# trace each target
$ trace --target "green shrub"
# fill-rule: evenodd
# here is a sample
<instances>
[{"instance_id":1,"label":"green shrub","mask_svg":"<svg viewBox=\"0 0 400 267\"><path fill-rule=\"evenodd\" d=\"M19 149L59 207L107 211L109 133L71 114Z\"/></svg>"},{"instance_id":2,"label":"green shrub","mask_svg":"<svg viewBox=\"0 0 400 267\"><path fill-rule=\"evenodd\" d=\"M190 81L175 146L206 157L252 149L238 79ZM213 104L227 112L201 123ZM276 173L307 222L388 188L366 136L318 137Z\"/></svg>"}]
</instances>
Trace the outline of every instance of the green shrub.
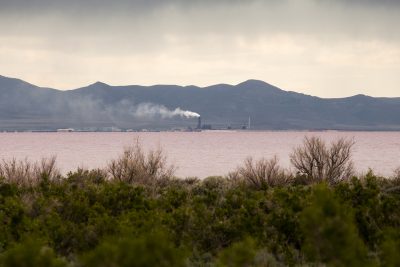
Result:
<instances>
[{"instance_id":1,"label":"green shrub","mask_svg":"<svg viewBox=\"0 0 400 267\"><path fill-rule=\"evenodd\" d=\"M379 265L384 266L399 266L400 214L399 181L377 177L371 172L362 177L342 180L334 183L309 183L309 177L278 185L267 182L266 186L254 186L225 177L209 177L202 180L196 179L158 178L144 182L140 179L128 180L109 179L108 174L101 170L78 170L63 177L47 179L45 174L37 183L14 182L9 179L0 178L0 266L55 266L216 266L294 266L298 265L355 266Z\"/></svg>"},{"instance_id":2,"label":"green shrub","mask_svg":"<svg viewBox=\"0 0 400 267\"><path fill-rule=\"evenodd\" d=\"M381 245L381 265L384 266L391 267L400 266L400 233L399 229L389 228L385 230L385 236L384 240Z\"/></svg>"},{"instance_id":3,"label":"green shrub","mask_svg":"<svg viewBox=\"0 0 400 267\"><path fill-rule=\"evenodd\" d=\"M61 258L57 257L53 250L50 248L41 244L40 242L30 240L16 245L0 255L0 266L15 267L44 267L42 266L51 267L60 267L67 266L67 262Z\"/></svg>"},{"instance_id":4,"label":"green shrub","mask_svg":"<svg viewBox=\"0 0 400 267\"><path fill-rule=\"evenodd\" d=\"M164 267L175 266L177 267L185 265L185 257L183 251L174 247L173 243L169 241L166 235L162 233L149 233L138 237L133 237L112 238L103 242L95 249L82 257L82 266L87 266L108 267L112 266L127 267L147 267L157 266Z\"/></svg>"},{"instance_id":5,"label":"green shrub","mask_svg":"<svg viewBox=\"0 0 400 267\"><path fill-rule=\"evenodd\" d=\"M300 221L300 225L304 239L302 249L307 259L313 262L326 264L334 266L365 266L367 262L367 250L362 240L359 236L356 227L352 208L341 203L334 195L331 189L324 184L315 187L310 198L310 203L301 214Z\"/></svg>"}]
</instances>

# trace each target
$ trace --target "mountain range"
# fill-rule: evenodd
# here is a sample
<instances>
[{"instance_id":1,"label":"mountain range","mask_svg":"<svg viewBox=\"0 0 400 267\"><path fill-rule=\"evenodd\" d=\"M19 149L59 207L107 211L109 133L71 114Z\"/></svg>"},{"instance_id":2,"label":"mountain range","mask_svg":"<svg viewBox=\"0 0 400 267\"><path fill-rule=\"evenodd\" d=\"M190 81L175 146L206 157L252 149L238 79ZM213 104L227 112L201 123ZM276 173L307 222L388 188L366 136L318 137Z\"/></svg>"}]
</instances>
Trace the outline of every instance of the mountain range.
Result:
<instances>
[{"instance_id":1,"label":"mountain range","mask_svg":"<svg viewBox=\"0 0 400 267\"><path fill-rule=\"evenodd\" d=\"M251 128L257 130L400 130L400 98L378 98L362 95L343 98L322 98L284 90L259 80L249 80L236 85L220 84L204 87L168 85L141 86L137 85L121 86L113 86L99 82L81 88L65 91L37 86L18 79L0 76L0 130L54 130L60 128L99 129L106 127L114 127L139 130L144 128L157 130L170 129L176 127L196 127L197 123L195 116L191 117L180 116L174 111L187 110L200 114L203 122L217 129L228 128L240 128L248 123L249 117L251 118Z\"/></svg>"}]
</instances>

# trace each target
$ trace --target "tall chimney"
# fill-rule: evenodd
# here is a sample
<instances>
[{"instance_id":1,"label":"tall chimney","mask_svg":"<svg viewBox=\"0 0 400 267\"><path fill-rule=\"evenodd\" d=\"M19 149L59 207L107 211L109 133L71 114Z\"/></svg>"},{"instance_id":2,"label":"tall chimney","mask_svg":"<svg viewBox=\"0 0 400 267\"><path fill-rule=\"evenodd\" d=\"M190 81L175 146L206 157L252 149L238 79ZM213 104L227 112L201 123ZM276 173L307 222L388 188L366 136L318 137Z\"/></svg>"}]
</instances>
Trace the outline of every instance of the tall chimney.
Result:
<instances>
[{"instance_id":1,"label":"tall chimney","mask_svg":"<svg viewBox=\"0 0 400 267\"><path fill-rule=\"evenodd\" d=\"M201 129L202 125L201 121L201 117L199 115L198 120L197 129Z\"/></svg>"}]
</instances>

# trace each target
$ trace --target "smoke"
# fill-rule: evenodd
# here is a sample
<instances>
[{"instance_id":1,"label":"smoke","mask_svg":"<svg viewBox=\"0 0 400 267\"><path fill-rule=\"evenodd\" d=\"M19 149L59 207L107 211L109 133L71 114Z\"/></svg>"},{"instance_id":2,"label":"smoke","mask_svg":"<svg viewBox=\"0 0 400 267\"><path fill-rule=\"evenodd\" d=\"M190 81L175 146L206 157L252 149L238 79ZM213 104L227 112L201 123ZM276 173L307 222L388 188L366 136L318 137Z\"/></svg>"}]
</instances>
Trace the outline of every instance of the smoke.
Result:
<instances>
[{"instance_id":1,"label":"smoke","mask_svg":"<svg viewBox=\"0 0 400 267\"><path fill-rule=\"evenodd\" d=\"M139 104L134 112L134 116L139 118L152 117L161 116L161 118L170 118L178 116L186 118L195 118L200 117L200 114L187 110L183 110L179 107L174 110L170 110L166 107L162 105L158 105L150 103L141 103L143 104Z\"/></svg>"},{"instance_id":2,"label":"smoke","mask_svg":"<svg viewBox=\"0 0 400 267\"><path fill-rule=\"evenodd\" d=\"M189 118L196 118L200 117L200 114L188 110L184 110L179 107L172 110L168 109L166 106L149 102L136 103L128 99L124 99L115 103L110 104L106 104L100 99L93 98L89 96L90 97L76 97L67 102L68 104L68 108L69 116L73 119L81 121L106 121L117 122L123 120L131 121L132 117L139 119L151 120L159 118L164 119L168 119L176 117Z\"/></svg>"}]
</instances>

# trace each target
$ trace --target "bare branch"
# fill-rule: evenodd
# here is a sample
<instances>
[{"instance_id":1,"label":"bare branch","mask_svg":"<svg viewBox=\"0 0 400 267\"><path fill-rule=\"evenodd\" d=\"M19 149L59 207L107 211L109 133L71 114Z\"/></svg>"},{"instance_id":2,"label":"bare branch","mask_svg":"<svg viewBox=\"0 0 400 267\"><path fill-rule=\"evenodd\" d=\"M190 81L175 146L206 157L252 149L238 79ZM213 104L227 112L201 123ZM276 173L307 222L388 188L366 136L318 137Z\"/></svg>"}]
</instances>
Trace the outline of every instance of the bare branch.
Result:
<instances>
[{"instance_id":1,"label":"bare branch","mask_svg":"<svg viewBox=\"0 0 400 267\"><path fill-rule=\"evenodd\" d=\"M244 165L240 167L234 172L229 175L231 179L244 182L244 183L256 188L259 189L265 188L267 186L275 186L284 185L290 183L290 176L279 166L277 157L267 160L263 158L256 162L250 157L245 160Z\"/></svg>"},{"instance_id":2,"label":"bare branch","mask_svg":"<svg viewBox=\"0 0 400 267\"><path fill-rule=\"evenodd\" d=\"M168 166L166 159L161 148L150 151L146 154L143 150L138 140L134 145L125 148L123 154L118 158L110 162L107 169L111 177L111 179L123 182L149 185L172 177L175 169L173 166Z\"/></svg>"},{"instance_id":3,"label":"bare branch","mask_svg":"<svg viewBox=\"0 0 400 267\"><path fill-rule=\"evenodd\" d=\"M318 137L305 137L302 146L295 148L290 156L291 162L299 175L308 177L310 182L326 180L329 184L334 184L342 180L350 178L354 173L354 168L351 159L351 151L354 144L354 140L350 140L343 138L341 138L331 143L329 147L326 146L325 142Z\"/></svg>"}]
</instances>

